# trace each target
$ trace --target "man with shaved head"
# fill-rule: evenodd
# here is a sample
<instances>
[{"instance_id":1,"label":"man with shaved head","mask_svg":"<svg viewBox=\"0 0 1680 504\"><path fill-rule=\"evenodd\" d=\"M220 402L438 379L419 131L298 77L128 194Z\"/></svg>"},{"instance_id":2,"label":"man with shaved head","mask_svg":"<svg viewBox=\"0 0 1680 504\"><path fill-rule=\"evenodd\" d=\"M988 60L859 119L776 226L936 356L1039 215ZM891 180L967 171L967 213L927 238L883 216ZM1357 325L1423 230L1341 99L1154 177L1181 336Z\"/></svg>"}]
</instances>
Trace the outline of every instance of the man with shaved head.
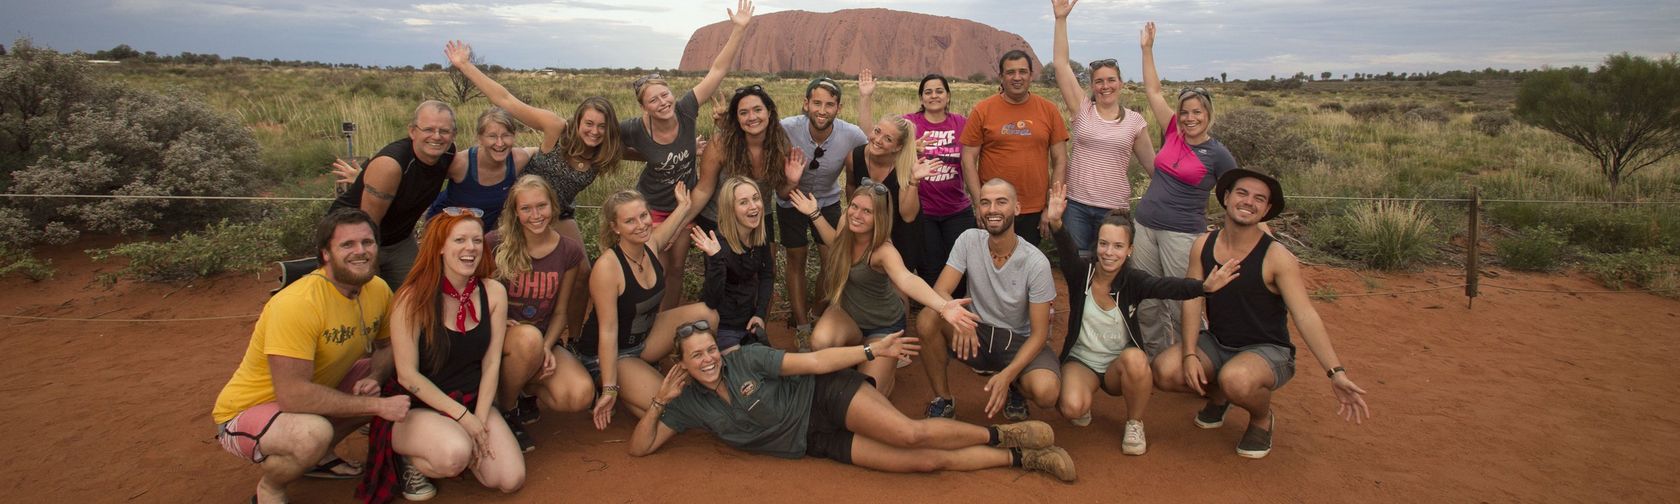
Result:
<instances>
[{"instance_id":1,"label":"man with shaved head","mask_svg":"<svg viewBox=\"0 0 1680 504\"><path fill-rule=\"evenodd\" d=\"M1050 328L1050 305L1056 295L1048 259L1036 246L1015 233L1020 208L1016 188L1006 180L994 178L979 186L974 202L978 219L985 228L968 230L959 236L934 288L947 297L966 278L971 305L982 321L974 332L958 331L932 310L923 310L917 320L918 333L931 351L922 355L935 396L927 411L927 417L955 417L955 403L945 374L950 355L979 372L992 374L985 388L990 397L984 411L989 418L1001 408L1008 419L1019 421L1028 418L1028 399L1044 408L1053 408L1060 394L1059 367L1053 351L1046 346Z\"/></svg>"},{"instance_id":2,"label":"man with shaved head","mask_svg":"<svg viewBox=\"0 0 1680 504\"><path fill-rule=\"evenodd\" d=\"M449 104L429 99L417 107L414 118L408 126L408 137L389 144L375 154L345 192L331 204L329 211L345 208L359 209L371 216L380 228L378 275L394 290L399 287L414 263L417 247L413 236L416 223L440 192L456 151L454 141L456 130L455 114ZM334 168L341 172L357 171L351 160L337 160Z\"/></svg>"}]
</instances>

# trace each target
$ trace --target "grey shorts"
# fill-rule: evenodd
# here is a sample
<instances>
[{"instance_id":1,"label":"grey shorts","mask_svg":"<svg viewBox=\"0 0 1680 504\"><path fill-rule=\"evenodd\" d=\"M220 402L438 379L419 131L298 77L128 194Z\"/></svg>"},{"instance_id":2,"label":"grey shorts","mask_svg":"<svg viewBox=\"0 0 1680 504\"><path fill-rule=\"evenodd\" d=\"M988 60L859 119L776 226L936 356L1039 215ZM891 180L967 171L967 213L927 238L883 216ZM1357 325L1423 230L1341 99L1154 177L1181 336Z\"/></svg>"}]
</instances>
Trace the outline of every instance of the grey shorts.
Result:
<instances>
[{"instance_id":1,"label":"grey shorts","mask_svg":"<svg viewBox=\"0 0 1680 504\"><path fill-rule=\"evenodd\" d=\"M998 372L1007 367L1014 359L1019 352L1020 347L1025 344L1029 337L1028 333L1017 333L982 323L975 329L981 346L978 354L967 359L957 359L977 371L986 372ZM1021 377L1036 369L1045 369L1059 376L1060 371L1054 351L1046 344L1021 372ZM951 357L956 357L956 352L946 345L946 351Z\"/></svg>"},{"instance_id":2,"label":"grey shorts","mask_svg":"<svg viewBox=\"0 0 1680 504\"><path fill-rule=\"evenodd\" d=\"M1228 347L1217 342L1211 332L1202 330L1197 345L1199 352L1207 358L1212 367L1214 376L1217 376L1222 366L1241 353L1251 353L1263 359L1274 373L1275 381L1272 390L1279 389L1292 378L1295 368L1295 361L1293 351L1285 346L1265 343L1249 345L1239 348Z\"/></svg>"}]
</instances>

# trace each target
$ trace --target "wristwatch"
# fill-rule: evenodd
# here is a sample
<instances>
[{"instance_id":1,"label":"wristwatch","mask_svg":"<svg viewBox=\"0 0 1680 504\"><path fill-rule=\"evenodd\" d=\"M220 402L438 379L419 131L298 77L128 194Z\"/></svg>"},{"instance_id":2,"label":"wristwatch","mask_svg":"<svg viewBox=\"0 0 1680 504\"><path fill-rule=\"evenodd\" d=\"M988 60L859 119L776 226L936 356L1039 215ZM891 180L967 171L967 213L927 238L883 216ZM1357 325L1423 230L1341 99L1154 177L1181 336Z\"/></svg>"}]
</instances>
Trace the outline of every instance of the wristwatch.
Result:
<instances>
[{"instance_id":1,"label":"wristwatch","mask_svg":"<svg viewBox=\"0 0 1680 504\"><path fill-rule=\"evenodd\" d=\"M871 346L866 344L864 347L864 352L867 361L873 361L876 357L872 350Z\"/></svg>"},{"instance_id":2,"label":"wristwatch","mask_svg":"<svg viewBox=\"0 0 1680 504\"><path fill-rule=\"evenodd\" d=\"M1342 366L1337 366L1327 371L1327 377L1333 379L1337 372L1346 372L1346 369Z\"/></svg>"}]
</instances>

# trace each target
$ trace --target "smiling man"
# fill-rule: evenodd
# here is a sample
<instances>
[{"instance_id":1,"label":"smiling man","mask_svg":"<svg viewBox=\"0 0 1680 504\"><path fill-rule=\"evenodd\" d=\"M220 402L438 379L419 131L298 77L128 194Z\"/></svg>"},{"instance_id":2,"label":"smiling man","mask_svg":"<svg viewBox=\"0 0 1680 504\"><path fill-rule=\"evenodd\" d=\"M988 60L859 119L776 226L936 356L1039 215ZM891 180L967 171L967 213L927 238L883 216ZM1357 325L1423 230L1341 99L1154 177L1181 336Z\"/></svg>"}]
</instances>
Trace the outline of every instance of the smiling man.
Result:
<instances>
[{"instance_id":1,"label":"smiling man","mask_svg":"<svg viewBox=\"0 0 1680 504\"><path fill-rule=\"evenodd\" d=\"M359 476L361 470L332 455L332 449L347 434L376 415L394 421L404 418L410 406L406 397L379 397L380 384L393 371L385 315L393 291L374 272L380 249L375 241L376 227L367 214L353 208L332 211L317 225L315 240L322 267L278 292L264 307L237 370L218 395L212 412L221 446L236 456L261 466L263 475L256 489L256 502L286 502L284 486L302 476L342 480Z\"/></svg>"},{"instance_id":2,"label":"smiling man","mask_svg":"<svg viewBox=\"0 0 1680 504\"><path fill-rule=\"evenodd\" d=\"M973 107L961 136L964 183L972 199L978 197L982 181L1000 178L1012 184L1019 193L1019 213L1014 230L1036 248L1046 229L1040 217L1047 201L1050 188L1064 181L1069 133L1057 105L1029 92L1034 73L1032 58L1022 50L1010 50L999 59L1000 93L982 100Z\"/></svg>"},{"instance_id":3,"label":"smiling man","mask_svg":"<svg viewBox=\"0 0 1680 504\"><path fill-rule=\"evenodd\" d=\"M859 127L838 118L842 96L841 88L835 81L826 77L818 77L808 84L803 108L804 114L782 119L781 124L791 144L802 151L808 163L799 181L799 189L817 197L822 217L832 226L837 226L840 213L841 188L837 183L842 171L847 153L868 142L868 138ZM807 311L806 266L810 241L814 240L819 248L825 243L807 218L794 209L790 201L777 197L777 221L780 229L780 243L786 250L789 298L793 312L790 318L803 342L811 330L811 320ZM819 272L818 279L826 276Z\"/></svg>"},{"instance_id":4,"label":"smiling man","mask_svg":"<svg viewBox=\"0 0 1680 504\"><path fill-rule=\"evenodd\" d=\"M448 169L456 152L454 141L456 130L455 114L449 104L429 99L417 107L414 120L408 125L408 137L388 144L372 157L347 190L332 203L329 211L344 208L360 209L372 218L382 230L378 237L379 253L378 274L391 289L398 288L413 265L417 249L413 234L416 223L438 195L448 175ZM334 163L338 170L355 170L345 159Z\"/></svg>"}]
</instances>

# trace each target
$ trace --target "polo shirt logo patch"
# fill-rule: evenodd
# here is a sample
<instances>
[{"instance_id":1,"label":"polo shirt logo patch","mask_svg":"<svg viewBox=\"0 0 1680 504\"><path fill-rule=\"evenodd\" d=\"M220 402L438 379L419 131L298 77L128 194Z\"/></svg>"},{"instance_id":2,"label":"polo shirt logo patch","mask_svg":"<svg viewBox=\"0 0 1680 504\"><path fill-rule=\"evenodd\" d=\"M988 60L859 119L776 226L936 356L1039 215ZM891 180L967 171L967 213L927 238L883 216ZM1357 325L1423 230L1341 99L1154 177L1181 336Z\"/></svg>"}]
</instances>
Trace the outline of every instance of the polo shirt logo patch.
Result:
<instances>
[{"instance_id":1,"label":"polo shirt logo patch","mask_svg":"<svg viewBox=\"0 0 1680 504\"><path fill-rule=\"evenodd\" d=\"M1032 132L1030 127L1032 123L1030 120L1019 120L1015 122L1003 125L1001 129L1001 134L1005 135L1026 136L1032 136Z\"/></svg>"},{"instance_id":2,"label":"polo shirt logo patch","mask_svg":"<svg viewBox=\"0 0 1680 504\"><path fill-rule=\"evenodd\" d=\"M744 396L750 396L758 390L758 382L755 380L750 380L741 385L739 391L739 395Z\"/></svg>"}]
</instances>

